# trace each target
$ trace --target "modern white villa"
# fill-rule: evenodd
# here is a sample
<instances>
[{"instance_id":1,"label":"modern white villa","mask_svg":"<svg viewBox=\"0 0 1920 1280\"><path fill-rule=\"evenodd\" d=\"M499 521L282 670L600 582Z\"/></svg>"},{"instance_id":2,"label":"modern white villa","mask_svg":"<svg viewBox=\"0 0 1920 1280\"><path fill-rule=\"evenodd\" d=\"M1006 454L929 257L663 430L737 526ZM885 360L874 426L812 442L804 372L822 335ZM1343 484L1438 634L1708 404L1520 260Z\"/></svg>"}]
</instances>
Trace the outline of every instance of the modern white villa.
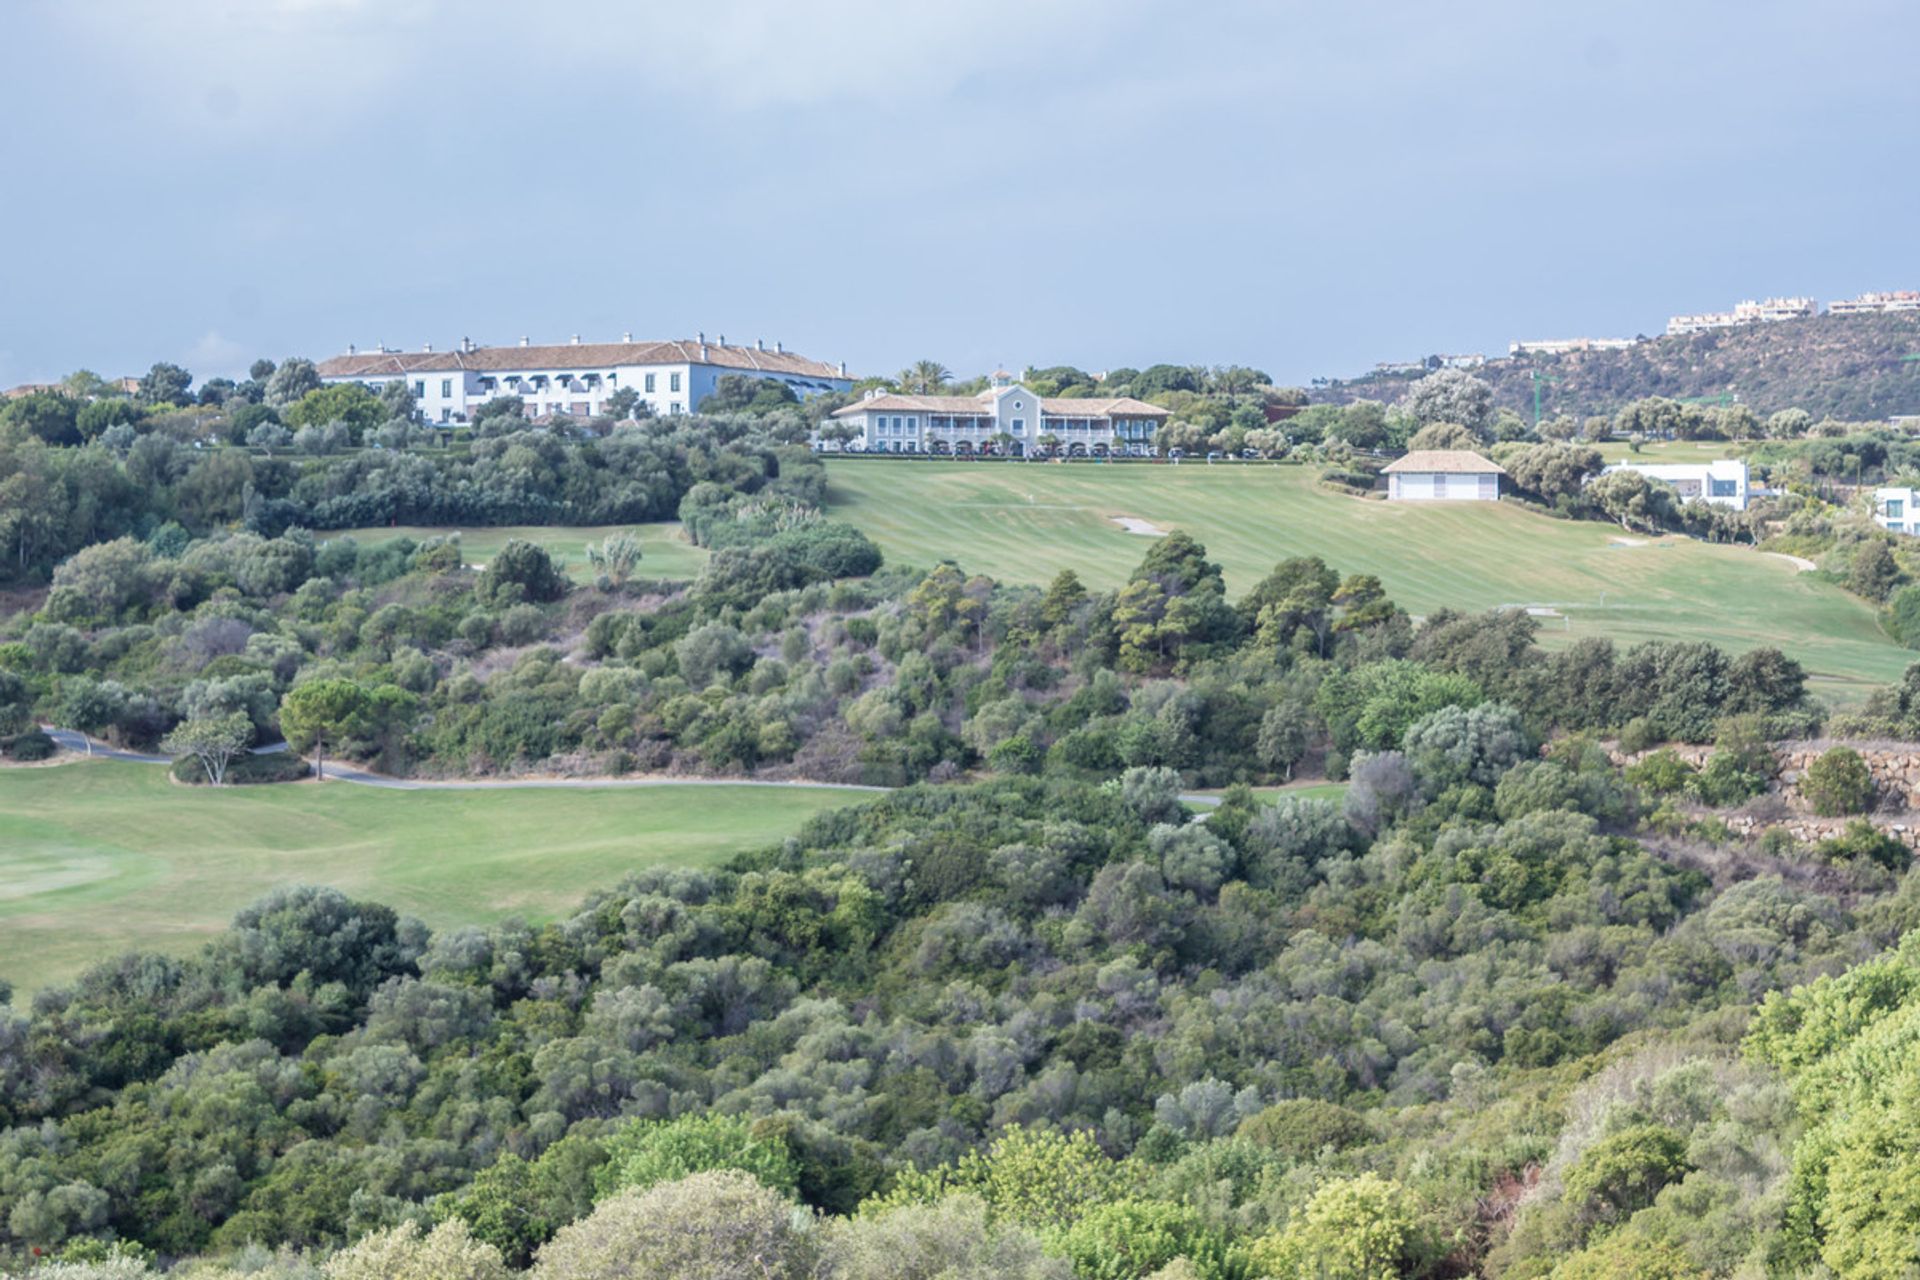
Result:
<instances>
[{"instance_id":1,"label":"modern white villa","mask_svg":"<svg viewBox=\"0 0 1920 1280\"><path fill-rule=\"evenodd\" d=\"M521 396L529 417L597 415L615 390L630 386L659 417L695 412L723 375L736 374L785 382L799 397L852 388L844 363L834 366L789 352L780 345L729 346L722 339L709 343L703 334L691 340L634 342L628 334L619 343L582 343L577 336L568 345L531 346L524 337L517 347L494 348L464 341L450 351L350 350L318 364L323 383L359 383L375 391L396 378L410 383L422 415L431 423L466 422L478 407L498 395Z\"/></svg>"},{"instance_id":2,"label":"modern white villa","mask_svg":"<svg viewBox=\"0 0 1920 1280\"><path fill-rule=\"evenodd\" d=\"M1389 481L1388 496L1389 501L1497 501L1500 495L1501 478L1507 475L1502 467L1480 454L1466 450L1421 450L1408 453L1382 469Z\"/></svg>"},{"instance_id":3,"label":"modern white villa","mask_svg":"<svg viewBox=\"0 0 1920 1280\"><path fill-rule=\"evenodd\" d=\"M1699 464L1667 464L1627 462L1606 466L1605 472L1632 471L1674 487L1682 501L1701 499L1712 504L1742 511L1746 509L1750 495L1748 464L1739 459L1719 459Z\"/></svg>"},{"instance_id":4,"label":"modern white villa","mask_svg":"<svg viewBox=\"0 0 1920 1280\"><path fill-rule=\"evenodd\" d=\"M1050 451L1063 456L1149 456L1155 451L1154 436L1170 415L1168 410L1131 398L1041 398L1003 371L993 374L989 388L974 396L914 395L877 392L832 414L832 420L858 431L843 447L860 452L1026 455Z\"/></svg>"},{"instance_id":5,"label":"modern white villa","mask_svg":"<svg viewBox=\"0 0 1920 1280\"><path fill-rule=\"evenodd\" d=\"M1920 491L1910 487L1879 487L1873 493L1873 514L1875 522L1891 532L1907 534L1920 533L1920 508L1916 508L1916 499Z\"/></svg>"}]
</instances>

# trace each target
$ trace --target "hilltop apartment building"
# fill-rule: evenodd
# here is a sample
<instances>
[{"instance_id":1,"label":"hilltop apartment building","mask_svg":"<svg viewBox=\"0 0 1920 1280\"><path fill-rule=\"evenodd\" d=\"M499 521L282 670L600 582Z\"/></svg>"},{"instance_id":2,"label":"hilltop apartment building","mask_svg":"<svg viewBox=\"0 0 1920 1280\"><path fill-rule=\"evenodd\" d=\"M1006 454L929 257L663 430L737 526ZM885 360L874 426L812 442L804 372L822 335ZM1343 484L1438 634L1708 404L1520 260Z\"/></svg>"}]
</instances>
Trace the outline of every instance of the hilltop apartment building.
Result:
<instances>
[{"instance_id":1,"label":"hilltop apartment building","mask_svg":"<svg viewBox=\"0 0 1920 1280\"><path fill-rule=\"evenodd\" d=\"M1680 336L1716 329L1813 317L1820 313L1816 299L1804 297L1741 301L1731 312L1704 313L1670 316L1666 329L1667 336Z\"/></svg>"},{"instance_id":2,"label":"hilltop apartment building","mask_svg":"<svg viewBox=\"0 0 1920 1280\"><path fill-rule=\"evenodd\" d=\"M659 417L695 412L723 375L735 374L783 382L801 396L852 389L844 363L834 366L789 352L780 345L728 346L723 338L710 344L702 334L693 340L633 342L629 334L617 343L582 343L577 336L569 344L494 348L465 342L447 352L355 351L320 362L317 371L325 384L358 383L374 390L395 379L410 383L423 418L436 423L464 423L485 401L504 394L522 397L529 417L596 416L614 391L630 386Z\"/></svg>"},{"instance_id":3,"label":"hilltop apartment building","mask_svg":"<svg viewBox=\"0 0 1920 1280\"><path fill-rule=\"evenodd\" d=\"M1013 380L1010 374L996 371L988 388L975 396L910 395L877 392L832 414L832 421L853 427L858 434L843 447L860 452L959 454L1005 453L1020 457L1043 449L1046 440L1060 456L1146 456L1155 452L1154 436L1170 415L1167 410L1130 398L1043 398Z\"/></svg>"},{"instance_id":4,"label":"hilltop apartment building","mask_svg":"<svg viewBox=\"0 0 1920 1280\"><path fill-rule=\"evenodd\" d=\"M1624 350L1636 345L1637 339L1629 338L1583 338L1515 341L1509 344L1509 356L1519 356L1529 354L1558 355L1592 351Z\"/></svg>"},{"instance_id":5,"label":"hilltop apartment building","mask_svg":"<svg viewBox=\"0 0 1920 1280\"><path fill-rule=\"evenodd\" d=\"M1894 291L1866 292L1853 299L1837 300L1830 303L1828 309L1831 314L1850 314L1905 311L1920 311L1920 291L1902 290Z\"/></svg>"}]
</instances>

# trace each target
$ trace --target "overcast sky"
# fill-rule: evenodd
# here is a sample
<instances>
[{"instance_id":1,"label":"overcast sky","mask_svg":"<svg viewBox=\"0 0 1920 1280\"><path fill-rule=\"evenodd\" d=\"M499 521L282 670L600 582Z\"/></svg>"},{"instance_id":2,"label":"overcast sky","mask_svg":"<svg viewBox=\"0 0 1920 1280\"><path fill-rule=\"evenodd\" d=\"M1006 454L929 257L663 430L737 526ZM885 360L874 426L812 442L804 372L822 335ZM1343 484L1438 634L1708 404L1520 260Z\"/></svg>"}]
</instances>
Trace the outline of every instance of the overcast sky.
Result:
<instances>
[{"instance_id":1,"label":"overcast sky","mask_svg":"<svg viewBox=\"0 0 1920 1280\"><path fill-rule=\"evenodd\" d=\"M1437 351L1503 351L1511 338L1657 333L1668 312L1725 308L1743 297L1920 287L1920 7L1907 0L1523 0L1339 4L1186 0L547 0L0 0L0 386L88 367L112 376L168 358L203 376L240 370L254 357L396 345L726 334L884 373L926 356L969 374L1000 364L1248 363L1294 382Z\"/></svg>"}]
</instances>

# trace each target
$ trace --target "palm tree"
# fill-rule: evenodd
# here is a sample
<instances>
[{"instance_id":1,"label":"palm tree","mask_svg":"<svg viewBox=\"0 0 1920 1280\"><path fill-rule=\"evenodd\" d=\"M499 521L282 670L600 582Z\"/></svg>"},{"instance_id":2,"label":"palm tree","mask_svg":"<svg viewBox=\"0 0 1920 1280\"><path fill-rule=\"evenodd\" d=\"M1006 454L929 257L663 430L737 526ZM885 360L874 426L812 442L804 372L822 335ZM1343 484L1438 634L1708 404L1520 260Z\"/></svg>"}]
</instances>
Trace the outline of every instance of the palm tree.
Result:
<instances>
[{"instance_id":1,"label":"palm tree","mask_svg":"<svg viewBox=\"0 0 1920 1280\"><path fill-rule=\"evenodd\" d=\"M902 391L908 394L930 395L939 393L945 389L952 376L950 370L938 362L931 360L920 360L901 372L897 380Z\"/></svg>"}]
</instances>

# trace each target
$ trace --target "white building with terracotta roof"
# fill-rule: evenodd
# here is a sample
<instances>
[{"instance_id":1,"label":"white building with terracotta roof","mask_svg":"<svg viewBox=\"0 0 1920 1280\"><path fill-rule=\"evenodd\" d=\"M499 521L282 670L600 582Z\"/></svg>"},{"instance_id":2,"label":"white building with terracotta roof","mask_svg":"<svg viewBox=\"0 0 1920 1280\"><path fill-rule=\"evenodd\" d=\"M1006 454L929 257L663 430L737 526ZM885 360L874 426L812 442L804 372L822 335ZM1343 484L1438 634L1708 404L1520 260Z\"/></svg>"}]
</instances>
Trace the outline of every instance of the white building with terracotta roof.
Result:
<instances>
[{"instance_id":1,"label":"white building with terracotta roof","mask_svg":"<svg viewBox=\"0 0 1920 1280\"><path fill-rule=\"evenodd\" d=\"M325 383L359 383L375 391L397 379L410 383L421 412L428 422L465 422L486 400L505 395L520 396L530 417L597 415L614 392L628 386L660 417L695 412L723 375L736 374L782 382L801 396L852 389L844 363L836 366L788 352L780 345L728 346L723 339L710 343L701 335L690 341L633 342L629 334L617 343L582 343L576 336L570 344L495 348L465 342L446 352L355 351L320 362L317 372Z\"/></svg>"},{"instance_id":2,"label":"white building with terracotta roof","mask_svg":"<svg viewBox=\"0 0 1920 1280\"><path fill-rule=\"evenodd\" d=\"M1409 452L1382 469L1389 482L1388 497L1390 501L1497 501L1500 496L1500 481L1507 473L1498 464L1479 454L1468 450L1421 450Z\"/></svg>"},{"instance_id":3,"label":"white building with terracotta roof","mask_svg":"<svg viewBox=\"0 0 1920 1280\"><path fill-rule=\"evenodd\" d=\"M1001 371L993 376L990 387L974 396L916 395L877 392L832 414L832 421L854 427L858 434L844 447L863 452L1026 455L1051 451L1063 456L1153 455L1156 433L1170 416L1168 410L1128 397L1042 398Z\"/></svg>"}]
</instances>

